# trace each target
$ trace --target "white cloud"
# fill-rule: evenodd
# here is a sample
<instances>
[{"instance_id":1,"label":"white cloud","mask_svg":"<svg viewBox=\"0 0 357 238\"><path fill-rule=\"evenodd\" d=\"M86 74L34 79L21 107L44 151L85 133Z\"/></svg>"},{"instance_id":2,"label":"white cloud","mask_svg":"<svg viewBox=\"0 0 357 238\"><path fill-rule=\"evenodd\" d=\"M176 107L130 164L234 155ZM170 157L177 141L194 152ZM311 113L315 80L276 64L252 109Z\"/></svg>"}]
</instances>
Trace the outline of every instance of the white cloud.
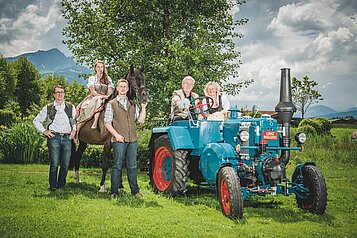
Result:
<instances>
[{"instance_id":1,"label":"white cloud","mask_svg":"<svg viewBox=\"0 0 357 238\"><path fill-rule=\"evenodd\" d=\"M336 11L338 5L330 1L323 0L321 1L314 1L306 4L300 3L296 4L294 3L283 6L279 9L279 12L268 27L269 30L273 30L278 35L283 37L287 37L291 34L296 35L296 33L303 35L307 35L312 34L316 32L322 32L326 29L330 29L332 24L331 19Z\"/></svg>"},{"instance_id":2,"label":"white cloud","mask_svg":"<svg viewBox=\"0 0 357 238\"><path fill-rule=\"evenodd\" d=\"M0 52L5 56L12 56L20 54L25 52L34 51L41 49L42 43L41 43L45 35L59 23L62 19L60 11L58 4L55 4L49 7L47 11L44 15L41 15L41 11L43 12L44 8L42 10L41 5L29 5L18 15L16 19L10 19L4 18L0 20L0 36L5 39L8 38L10 39L4 42L0 46Z\"/></svg>"},{"instance_id":3,"label":"white cloud","mask_svg":"<svg viewBox=\"0 0 357 238\"><path fill-rule=\"evenodd\" d=\"M313 1L303 1L267 8L266 4L256 1L250 4L260 7L256 10L259 14L254 14L255 8L247 9L254 13L250 18L252 22L260 22L260 26L250 25L246 31L246 37L254 37L247 42L239 45L239 49L242 53L243 64L240 71L240 80L254 79L255 83L247 89L243 89L238 98L244 106L246 102L250 106L255 104L268 110L272 109L276 104L279 91L280 77L280 69L284 67L291 67L291 77L301 78L306 75L320 84L318 88L325 98L324 102L333 107L341 106L345 101L346 107L353 105L357 98L352 91L356 91L357 87L353 85L351 80L356 80L357 56L357 14L351 15L343 11L348 8L346 3L343 8L338 0L315 0ZM337 97L338 92L345 92L344 97ZM262 8L266 8L264 16ZM241 12L245 10L243 5Z\"/></svg>"}]
</instances>

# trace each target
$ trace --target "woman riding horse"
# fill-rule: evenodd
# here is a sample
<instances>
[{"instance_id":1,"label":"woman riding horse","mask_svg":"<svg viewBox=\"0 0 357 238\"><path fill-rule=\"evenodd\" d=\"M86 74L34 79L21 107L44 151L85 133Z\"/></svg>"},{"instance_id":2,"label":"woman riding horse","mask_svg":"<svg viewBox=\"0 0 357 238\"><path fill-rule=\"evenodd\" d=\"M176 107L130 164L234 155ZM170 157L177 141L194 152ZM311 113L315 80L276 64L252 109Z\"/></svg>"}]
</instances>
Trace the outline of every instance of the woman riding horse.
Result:
<instances>
[{"instance_id":1,"label":"woman riding horse","mask_svg":"<svg viewBox=\"0 0 357 238\"><path fill-rule=\"evenodd\" d=\"M104 156L102 166L102 176L100 184L100 192L105 192L105 181L106 175L108 168L108 164L109 156L111 148L111 135L104 125L104 110L98 113L99 117L98 124L98 129L95 130L91 129L91 125L93 125L94 117L84 122L81 129L78 134L79 141L79 145L77 149L74 143L72 146L72 152L70 168L74 167L75 169L76 182L80 182L79 173L80 160L86 148L87 144L104 145ZM136 97L140 103L146 102L148 99L148 94L147 89L145 86L145 77L142 67L140 70L135 68L131 65L129 74L127 74L126 79L129 83L129 88L128 97L131 101ZM114 91L110 98L116 96L116 92Z\"/></svg>"},{"instance_id":2,"label":"woman riding horse","mask_svg":"<svg viewBox=\"0 0 357 238\"><path fill-rule=\"evenodd\" d=\"M76 143L77 141L79 132L83 124L94 116L94 120L91 127L92 129L96 129L97 127L99 115L99 111L103 110L104 100L108 98L113 92L114 87L111 78L108 76L105 64L103 61L96 61L94 68L96 74L90 77L87 85L91 93L79 104L78 108L78 112L79 116L77 120L77 130Z\"/></svg>"}]
</instances>

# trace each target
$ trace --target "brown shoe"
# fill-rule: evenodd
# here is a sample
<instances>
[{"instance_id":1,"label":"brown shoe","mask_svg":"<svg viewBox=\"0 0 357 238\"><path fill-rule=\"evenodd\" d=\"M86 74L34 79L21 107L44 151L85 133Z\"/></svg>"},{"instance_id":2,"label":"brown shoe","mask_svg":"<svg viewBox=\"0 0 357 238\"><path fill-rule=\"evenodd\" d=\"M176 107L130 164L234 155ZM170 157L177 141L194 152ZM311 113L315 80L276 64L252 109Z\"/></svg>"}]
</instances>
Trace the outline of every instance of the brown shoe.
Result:
<instances>
[{"instance_id":1,"label":"brown shoe","mask_svg":"<svg viewBox=\"0 0 357 238\"><path fill-rule=\"evenodd\" d=\"M143 195L139 192L134 195L136 198L143 198Z\"/></svg>"},{"instance_id":2,"label":"brown shoe","mask_svg":"<svg viewBox=\"0 0 357 238\"><path fill-rule=\"evenodd\" d=\"M118 196L117 194L113 193L112 195L111 193L111 198L112 200L116 200Z\"/></svg>"}]
</instances>

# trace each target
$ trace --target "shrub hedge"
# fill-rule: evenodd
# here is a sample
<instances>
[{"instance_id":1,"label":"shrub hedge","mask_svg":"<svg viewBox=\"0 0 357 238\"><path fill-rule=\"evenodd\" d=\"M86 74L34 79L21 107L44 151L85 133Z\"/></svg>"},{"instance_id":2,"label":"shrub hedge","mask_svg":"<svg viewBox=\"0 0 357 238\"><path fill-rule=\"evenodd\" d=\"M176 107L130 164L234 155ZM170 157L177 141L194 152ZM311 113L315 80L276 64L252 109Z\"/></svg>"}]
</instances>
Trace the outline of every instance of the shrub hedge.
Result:
<instances>
[{"instance_id":1,"label":"shrub hedge","mask_svg":"<svg viewBox=\"0 0 357 238\"><path fill-rule=\"evenodd\" d=\"M304 118L299 124L298 128L302 130L304 130L308 133L310 133L314 134L313 130L310 128L313 127L316 132L317 135L331 135L332 124L328 119L324 118Z\"/></svg>"},{"instance_id":2,"label":"shrub hedge","mask_svg":"<svg viewBox=\"0 0 357 238\"><path fill-rule=\"evenodd\" d=\"M10 128L6 128L1 131L0 136L0 149L2 157L1 160L6 163L20 163L24 164L33 163L37 163L36 158L38 158L40 153L40 148L43 141L43 138L38 135L38 133L32 124L28 122L24 122L22 123L18 123Z\"/></svg>"},{"instance_id":3,"label":"shrub hedge","mask_svg":"<svg viewBox=\"0 0 357 238\"><path fill-rule=\"evenodd\" d=\"M31 122L14 124L11 128L1 127L0 134L0 162L5 163L21 163L25 164L30 163L49 164L47 142L45 138L40 136ZM81 166L87 168L97 168L102 166L103 156L104 158L103 146L99 145L88 145L81 160ZM138 168L141 170L148 170L148 154L147 145L152 131L148 129L142 129L138 131ZM109 161L109 166L112 166L112 152Z\"/></svg>"}]
</instances>

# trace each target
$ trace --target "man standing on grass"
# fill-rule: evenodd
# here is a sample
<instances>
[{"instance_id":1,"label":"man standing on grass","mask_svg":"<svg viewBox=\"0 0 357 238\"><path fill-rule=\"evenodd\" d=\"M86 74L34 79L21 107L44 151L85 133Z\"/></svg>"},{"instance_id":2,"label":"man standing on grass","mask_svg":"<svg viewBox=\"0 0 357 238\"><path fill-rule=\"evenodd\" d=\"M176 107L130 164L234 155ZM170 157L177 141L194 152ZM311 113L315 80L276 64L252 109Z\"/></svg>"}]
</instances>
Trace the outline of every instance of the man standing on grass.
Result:
<instances>
[{"instance_id":1,"label":"man standing on grass","mask_svg":"<svg viewBox=\"0 0 357 238\"><path fill-rule=\"evenodd\" d=\"M33 123L36 128L43 136L47 137L47 144L49 152L50 167L49 174L49 183L51 191L64 187L66 183L66 178L70 161L71 153L71 141L74 137L76 132L76 125L75 121L76 113L75 107L70 103L64 101L65 93L64 89L61 85L57 85L54 89L53 94L55 101L43 107L40 113L34 118ZM58 168L60 164L60 169L58 174Z\"/></svg>"},{"instance_id":2,"label":"man standing on grass","mask_svg":"<svg viewBox=\"0 0 357 238\"><path fill-rule=\"evenodd\" d=\"M146 116L146 109L147 103L141 103L141 111L132 101L127 98L127 93L129 90L129 86L128 81L124 79L120 79L117 84L118 96L107 104L104 117L105 126L112 135L112 145L114 152L114 157L111 175L111 190L112 198L117 198L119 186L122 182L122 168L124 157L126 162L126 167L128 180L132 194L137 197L142 197L137 181L137 147L136 120L140 123L144 123Z\"/></svg>"}]
</instances>

